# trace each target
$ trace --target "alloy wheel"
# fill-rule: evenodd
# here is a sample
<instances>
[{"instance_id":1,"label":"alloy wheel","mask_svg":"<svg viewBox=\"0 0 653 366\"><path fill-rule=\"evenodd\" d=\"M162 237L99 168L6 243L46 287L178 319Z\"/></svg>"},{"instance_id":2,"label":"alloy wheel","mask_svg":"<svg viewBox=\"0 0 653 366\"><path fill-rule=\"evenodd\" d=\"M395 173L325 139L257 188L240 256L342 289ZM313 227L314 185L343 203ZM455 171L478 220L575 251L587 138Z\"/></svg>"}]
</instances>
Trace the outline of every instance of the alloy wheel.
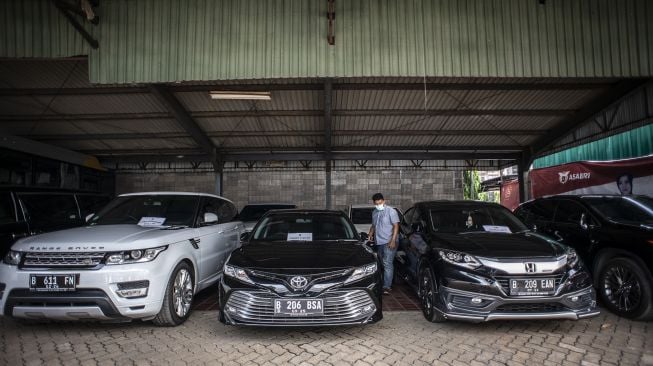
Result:
<instances>
[{"instance_id":1,"label":"alloy wheel","mask_svg":"<svg viewBox=\"0 0 653 366\"><path fill-rule=\"evenodd\" d=\"M428 270L422 270L422 273L420 277L420 282L419 293L422 306L424 314L427 318L430 318L433 311L433 288L431 278L429 275Z\"/></svg>"},{"instance_id":2,"label":"alloy wheel","mask_svg":"<svg viewBox=\"0 0 653 366\"><path fill-rule=\"evenodd\" d=\"M621 312L631 312L639 307L642 297L642 291L638 277L632 270L625 266L615 264L606 269L603 279L603 289L605 296L612 306Z\"/></svg>"},{"instance_id":3,"label":"alloy wheel","mask_svg":"<svg viewBox=\"0 0 653 366\"><path fill-rule=\"evenodd\" d=\"M187 270L182 268L182 269L178 271L174 281L173 290L173 302L176 315L182 318L188 314L192 303L193 295L193 284L191 276Z\"/></svg>"}]
</instances>

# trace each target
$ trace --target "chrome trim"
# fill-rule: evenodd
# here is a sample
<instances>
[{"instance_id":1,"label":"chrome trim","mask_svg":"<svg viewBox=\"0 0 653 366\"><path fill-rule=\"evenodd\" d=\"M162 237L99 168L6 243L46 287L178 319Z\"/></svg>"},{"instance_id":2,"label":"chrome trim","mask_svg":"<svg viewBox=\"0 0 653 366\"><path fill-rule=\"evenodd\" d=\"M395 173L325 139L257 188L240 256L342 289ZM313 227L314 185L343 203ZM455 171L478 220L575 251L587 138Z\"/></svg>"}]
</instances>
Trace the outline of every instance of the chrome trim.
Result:
<instances>
[{"instance_id":1,"label":"chrome trim","mask_svg":"<svg viewBox=\"0 0 653 366\"><path fill-rule=\"evenodd\" d=\"M70 320L91 319L109 320L110 318L105 315L99 307L95 306L56 307L38 307L16 306L13 309L12 315L17 318L34 319Z\"/></svg>"},{"instance_id":2,"label":"chrome trim","mask_svg":"<svg viewBox=\"0 0 653 366\"><path fill-rule=\"evenodd\" d=\"M21 264L21 268L38 268L61 267L67 267L90 268L100 265L104 260L106 253L102 252L83 252L77 253L73 252L53 253L43 252L45 253L27 252Z\"/></svg>"},{"instance_id":3,"label":"chrome trim","mask_svg":"<svg viewBox=\"0 0 653 366\"><path fill-rule=\"evenodd\" d=\"M511 275L522 275L545 274L551 274L565 267L567 263L567 255L560 256L562 257L549 260L540 260L540 261L529 259L512 259L500 260L478 257L477 258L484 266L501 271ZM527 272L526 267L527 263L535 265L535 272Z\"/></svg>"},{"instance_id":4,"label":"chrome trim","mask_svg":"<svg viewBox=\"0 0 653 366\"><path fill-rule=\"evenodd\" d=\"M338 291L328 291L318 296L301 296L301 298L324 299L324 311L323 315L303 316L274 315L274 299L287 298L275 294L271 292L238 290L232 292L223 309L224 315L235 323L266 325L307 325L362 324L367 322L378 310L378 306L366 291L362 290ZM359 309L367 306L373 306L374 310L368 313L360 314ZM236 308L236 313L229 311L229 307Z\"/></svg>"}]
</instances>

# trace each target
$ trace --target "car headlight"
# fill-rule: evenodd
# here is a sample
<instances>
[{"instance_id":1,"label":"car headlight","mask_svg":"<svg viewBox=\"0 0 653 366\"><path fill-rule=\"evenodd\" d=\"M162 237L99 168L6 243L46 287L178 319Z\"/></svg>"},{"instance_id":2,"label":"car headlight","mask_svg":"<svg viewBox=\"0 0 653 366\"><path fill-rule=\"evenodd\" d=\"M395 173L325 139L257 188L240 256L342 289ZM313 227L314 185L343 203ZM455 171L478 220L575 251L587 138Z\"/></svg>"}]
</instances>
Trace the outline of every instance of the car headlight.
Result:
<instances>
[{"instance_id":1,"label":"car headlight","mask_svg":"<svg viewBox=\"0 0 653 366\"><path fill-rule=\"evenodd\" d=\"M474 257L468 254L451 250L441 249L437 251L441 259L451 264L471 269L475 269L481 266L481 263Z\"/></svg>"},{"instance_id":2,"label":"car headlight","mask_svg":"<svg viewBox=\"0 0 653 366\"><path fill-rule=\"evenodd\" d=\"M225 264L223 272L225 276L231 277L245 283L254 284L254 283L248 276L245 270L241 268Z\"/></svg>"},{"instance_id":3,"label":"car headlight","mask_svg":"<svg viewBox=\"0 0 653 366\"><path fill-rule=\"evenodd\" d=\"M10 265L19 265L21 261L22 257L22 253L20 252L10 250L6 255L4 259L4 263Z\"/></svg>"},{"instance_id":4,"label":"car headlight","mask_svg":"<svg viewBox=\"0 0 653 366\"><path fill-rule=\"evenodd\" d=\"M158 254L167 249L167 246L161 246L163 247L126 251L118 252L114 252L107 254L106 259L106 265L130 264L137 263L149 262L155 259L158 255Z\"/></svg>"},{"instance_id":5,"label":"car headlight","mask_svg":"<svg viewBox=\"0 0 653 366\"><path fill-rule=\"evenodd\" d=\"M569 247L566 252L567 264L568 267L573 267L577 265L579 261L579 258L577 252L573 249Z\"/></svg>"},{"instance_id":6,"label":"car headlight","mask_svg":"<svg viewBox=\"0 0 653 366\"><path fill-rule=\"evenodd\" d=\"M353 282L360 280L377 272L377 263L372 263L370 264L356 268L354 270L348 279L344 282L345 284Z\"/></svg>"}]
</instances>

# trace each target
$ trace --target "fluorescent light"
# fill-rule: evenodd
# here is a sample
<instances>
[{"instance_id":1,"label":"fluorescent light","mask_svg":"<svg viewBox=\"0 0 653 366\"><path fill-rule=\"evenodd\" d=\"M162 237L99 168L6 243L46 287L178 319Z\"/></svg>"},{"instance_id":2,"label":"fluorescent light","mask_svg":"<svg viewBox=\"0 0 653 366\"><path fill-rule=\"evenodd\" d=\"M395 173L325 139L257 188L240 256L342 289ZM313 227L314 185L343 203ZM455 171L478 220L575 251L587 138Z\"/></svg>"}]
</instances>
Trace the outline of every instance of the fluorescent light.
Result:
<instances>
[{"instance_id":1,"label":"fluorescent light","mask_svg":"<svg viewBox=\"0 0 653 366\"><path fill-rule=\"evenodd\" d=\"M226 91L210 91L210 95L212 99L240 100L271 100L271 92L248 92Z\"/></svg>"}]
</instances>

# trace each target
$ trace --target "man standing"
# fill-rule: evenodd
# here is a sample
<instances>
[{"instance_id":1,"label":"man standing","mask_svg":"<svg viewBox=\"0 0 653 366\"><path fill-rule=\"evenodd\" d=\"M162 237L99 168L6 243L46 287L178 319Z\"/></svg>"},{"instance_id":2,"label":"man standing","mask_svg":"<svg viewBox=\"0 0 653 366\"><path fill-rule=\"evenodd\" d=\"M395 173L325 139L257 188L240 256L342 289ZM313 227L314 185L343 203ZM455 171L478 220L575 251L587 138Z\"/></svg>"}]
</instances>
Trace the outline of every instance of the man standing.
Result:
<instances>
[{"instance_id":1,"label":"man standing","mask_svg":"<svg viewBox=\"0 0 653 366\"><path fill-rule=\"evenodd\" d=\"M393 264L398 245L399 221L399 217L395 209L392 207L385 205L384 196L380 193L375 193L372 198L375 206L372 216L372 226L369 232L369 237L375 240L378 255L380 256L383 264L383 294L389 294L391 290L394 269Z\"/></svg>"}]
</instances>

